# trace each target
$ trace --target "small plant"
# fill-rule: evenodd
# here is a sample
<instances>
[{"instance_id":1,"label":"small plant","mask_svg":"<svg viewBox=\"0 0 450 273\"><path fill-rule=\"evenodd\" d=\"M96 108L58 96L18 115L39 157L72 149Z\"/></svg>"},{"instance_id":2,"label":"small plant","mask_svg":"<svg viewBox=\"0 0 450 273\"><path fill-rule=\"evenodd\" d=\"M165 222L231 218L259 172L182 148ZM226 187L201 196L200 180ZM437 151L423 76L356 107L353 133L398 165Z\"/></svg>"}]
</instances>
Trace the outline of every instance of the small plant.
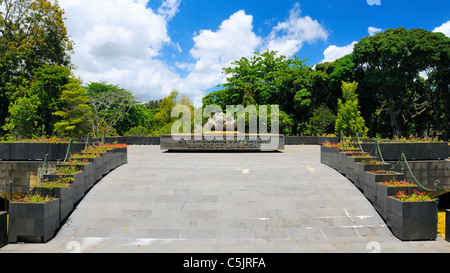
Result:
<instances>
[{"instance_id":1,"label":"small plant","mask_svg":"<svg viewBox=\"0 0 450 273\"><path fill-rule=\"evenodd\" d=\"M64 177L59 179L55 181L50 181L46 180L43 182L42 182L35 186L37 188L44 188L48 189L59 188L65 188L63 189L69 188L69 184L73 183L76 180L72 177Z\"/></svg>"},{"instance_id":2,"label":"small plant","mask_svg":"<svg viewBox=\"0 0 450 273\"><path fill-rule=\"evenodd\" d=\"M354 155L353 156L353 157L358 158L371 158L373 157L369 154L356 154Z\"/></svg>"},{"instance_id":3,"label":"small plant","mask_svg":"<svg viewBox=\"0 0 450 273\"><path fill-rule=\"evenodd\" d=\"M414 190L413 194L409 196L404 193L406 192L402 191L397 193L396 198L402 201L408 202L427 201L432 201L432 199L423 192L420 192L414 189Z\"/></svg>"},{"instance_id":4,"label":"small plant","mask_svg":"<svg viewBox=\"0 0 450 273\"><path fill-rule=\"evenodd\" d=\"M101 156L99 153L82 153L80 154L75 154L71 155L71 158L75 159L86 158L84 159L89 158L97 158Z\"/></svg>"},{"instance_id":5,"label":"small plant","mask_svg":"<svg viewBox=\"0 0 450 273\"><path fill-rule=\"evenodd\" d=\"M57 167L56 170L56 174L64 175L68 175L75 174L81 172L79 169L77 169L75 165L69 165L71 166L61 167Z\"/></svg>"},{"instance_id":6,"label":"small plant","mask_svg":"<svg viewBox=\"0 0 450 273\"><path fill-rule=\"evenodd\" d=\"M381 184L391 187L407 187L416 186L415 184L407 182L407 181L390 180L388 181L381 182Z\"/></svg>"},{"instance_id":7,"label":"small plant","mask_svg":"<svg viewBox=\"0 0 450 273\"><path fill-rule=\"evenodd\" d=\"M377 174L393 174L397 173L395 171L387 170L377 170L373 171L370 171L370 173Z\"/></svg>"},{"instance_id":8,"label":"small plant","mask_svg":"<svg viewBox=\"0 0 450 273\"><path fill-rule=\"evenodd\" d=\"M63 163L61 164L72 165L83 165L91 163L86 159L76 160L72 160L72 159L68 161L69 162Z\"/></svg>"},{"instance_id":9,"label":"small plant","mask_svg":"<svg viewBox=\"0 0 450 273\"><path fill-rule=\"evenodd\" d=\"M382 164L382 162L374 159L370 159L372 160L362 160L361 163L365 165L378 165Z\"/></svg>"},{"instance_id":10,"label":"small plant","mask_svg":"<svg viewBox=\"0 0 450 273\"><path fill-rule=\"evenodd\" d=\"M14 200L13 202L22 203L43 203L54 200L55 198L48 196L43 196L39 194L32 194L30 193L23 197L24 198Z\"/></svg>"},{"instance_id":11,"label":"small plant","mask_svg":"<svg viewBox=\"0 0 450 273\"><path fill-rule=\"evenodd\" d=\"M327 147L338 148L338 144L332 143L328 142L330 141L326 141L321 144L325 147Z\"/></svg>"}]
</instances>

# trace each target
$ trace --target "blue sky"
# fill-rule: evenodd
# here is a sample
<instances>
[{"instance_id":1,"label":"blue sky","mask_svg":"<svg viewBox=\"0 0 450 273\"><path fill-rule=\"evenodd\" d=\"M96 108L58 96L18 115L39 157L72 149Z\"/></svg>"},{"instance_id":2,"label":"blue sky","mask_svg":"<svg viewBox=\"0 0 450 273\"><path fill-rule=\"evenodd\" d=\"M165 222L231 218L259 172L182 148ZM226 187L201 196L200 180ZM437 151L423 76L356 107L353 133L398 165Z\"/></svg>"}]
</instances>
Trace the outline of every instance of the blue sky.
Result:
<instances>
[{"instance_id":1,"label":"blue sky","mask_svg":"<svg viewBox=\"0 0 450 273\"><path fill-rule=\"evenodd\" d=\"M301 59L307 59L307 64L312 66L323 61L331 61L351 52L354 44L365 36L390 28L404 27L408 29L421 28L431 31L440 31L450 36L450 0L419 1L393 0L319 0L312 1L260 0L150 0L60 0L60 6L66 10L66 25L72 38L76 43L73 61L78 67L76 73L86 83L93 81L106 81L130 90L143 101L165 97L174 89L197 100L209 92L217 90L216 86L225 80L221 68L242 57L251 57L254 51L263 51L269 48L289 57L296 55ZM377 1L381 5L369 5Z\"/></svg>"}]
</instances>

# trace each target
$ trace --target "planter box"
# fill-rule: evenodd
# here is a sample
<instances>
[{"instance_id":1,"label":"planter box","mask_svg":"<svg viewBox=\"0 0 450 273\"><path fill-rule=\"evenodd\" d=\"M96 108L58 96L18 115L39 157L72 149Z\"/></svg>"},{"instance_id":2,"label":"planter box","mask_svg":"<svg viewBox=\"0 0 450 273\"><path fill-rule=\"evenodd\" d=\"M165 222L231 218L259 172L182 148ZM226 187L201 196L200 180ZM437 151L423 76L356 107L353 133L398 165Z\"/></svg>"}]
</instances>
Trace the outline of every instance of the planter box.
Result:
<instances>
[{"instance_id":1,"label":"planter box","mask_svg":"<svg viewBox=\"0 0 450 273\"><path fill-rule=\"evenodd\" d=\"M391 161L395 161L400 159L401 153L404 153L408 161L409 160L424 160L443 159L449 156L447 155L448 144L445 142L389 142L387 143L379 143L380 147L384 160ZM375 143L363 143L362 146L364 151L370 151Z\"/></svg>"},{"instance_id":2,"label":"planter box","mask_svg":"<svg viewBox=\"0 0 450 273\"><path fill-rule=\"evenodd\" d=\"M364 173L363 186L363 192L366 198L373 204L375 204L377 200L378 195L377 194L377 190L376 183L379 182L394 180L402 181L404 179L404 175L402 173L394 172L393 172L389 174L379 174L369 171Z\"/></svg>"},{"instance_id":3,"label":"planter box","mask_svg":"<svg viewBox=\"0 0 450 273\"><path fill-rule=\"evenodd\" d=\"M94 174L93 167L94 167L93 163L89 162L85 164L81 164L73 165L79 170L83 172L84 192L86 193L94 184ZM69 164L57 164L57 167L71 165Z\"/></svg>"},{"instance_id":4,"label":"planter box","mask_svg":"<svg viewBox=\"0 0 450 273\"><path fill-rule=\"evenodd\" d=\"M360 162L357 162L354 166L354 183L362 192L364 189L364 178L365 172L373 171L386 170L390 170L391 165L389 163L373 164L364 164Z\"/></svg>"},{"instance_id":5,"label":"planter box","mask_svg":"<svg viewBox=\"0 0 450 273\"><path fill-rule=\"evenodd\" d=\"M337 169L338 165L338 154L341 152L338 149L330 147L326 147L322 145L321 148L321 163L322 163L329 166L334 169Z\"/></svg>"},{"instance_id":6,"label":"planter box","mask_svg":"<svg viewBox=\"0 0 450 273\"><path fill-rule=\"evenodd\" d=\"M393 197L389 197L388 202L388 225L391 229L393 234L398 238L405 241L420 240L434 240L437 236L437 228L436 205L435 201L405 202L401 201Z\"/></svg>"},{"instance_id":7,"label":"planter box","mask_svg":"<svg viewBox=\"0 0 450 273\"><path fill-rule=\"evenodd\" d=\"M376 157L364 158L351 156L347 156L345 159L345 170L344 175L351 181L355 184L356 184L358 177L357 163L358 163L364 160L377 159Z\"/></svg>"},{"instance_id":8,"label":"planter box","mask_svg":"<svg viewBox=\"0 0 450 273\"><path fill-rule=\"evenodd\" d=\"M8 241L11 243L16 243L17 241L32 242L39 242L44 243L53 238L60 225L60 211L59 207L60 201L56 198L55 200L43 203L28 203L10 202L9 218L9 228Z\"/></svg>"},{"instance_id":9,"label":"planter box","mask_svg":"<svg viewBox=\"0 0 450 273\"><path fill-rule=\"evenodd\" d=\"M127 148L117 148L109 151L110 157L111 170L112 170L122 165L127 163Z\"/></svg>"},{"instance_id":10,"label":"planter box","mask_svg":"<svg viewBox=\"0 0 450 273\"><path fill-rule=\"evenodd\" d=\"M34 190L37 193L43 196L49 196L54 197L59 199L60 222L62 223L73 210L74 202L74 198L73 191L70 187L68 188L57 188L49 189L37 187L35 187Z\"/></svg>"},{"instance_id":11,"label":"planter box","mask_svg":"<svg viewBox=\"0 0 450 273\"><path fill-rule=\"evenodd\" d=\"M5 211L0 211L0 248L7 244L8 243L7 230L7 217L8 213Z\"/></svg>"},{"instance_id":12,"label":"planter box","mask_svg":"<svg viewBox=\"0 0 450 273\"><path fill-rule=\"evenodd\" d=\"M73 160L85 160L89 161L92 165L91 169L92 173L93 184L94 184L103 177L103 168L102 157L98 157L96 158L77 158Z\"/></svg>"},{"instance_id":13,"label":"planter box","mask_svg":"<svg viewBox=\"0 0 450 273\"><path fill-rule=\"evenodd\" d=\"M10 147L10 156L9 160L44 160L46 154L50 154L52 150L52 144L46 143L13 143Z\"/></svg>"},{"instance_id":14,"label":"planter box","mask_svg":"<svg viewBox=\"0 0 450 273\"><path fill-rule=\"evenodd\" d=\"M412 194L414 190L418 190L419 188L418 186L402 187L391 187L378 183L375 184L376 190L376 198L374 204L375 209L377 210L379 214L383 217L386 222L388 221L388 205L389 197L394 196L400 191L405 191L406 196L407 195L411 195Z\"/></svg>"},{"instance_id":15,"label":"planter box","mask_svg":"<svg viewBox=\"0 0 450 273\"><path fill-rule=\"evenodd\" d=\"M83 178L83 174L84 173L80 172L79 173L71 175L48 174L43 175L44 182L47 178L49 182L50 181L53 181L59 179L57 178L66 177L74 177L75 181L71 184L71 189L73 193L73 203L75 204L79 201L84 197L85 190L84 189L85 187Z\"/></svg>"},{"instance_id":16,"label":"planter box","mask_svg":"<svg viewBox=\"0 0 450 273\"><path fill-rule=\"evenodd\" d=\"M101 154L102 162L102 176L107 175L110 171L111 170L110 163L110 153L108 152L106 152Z\"/></svg>"}]
</instances>

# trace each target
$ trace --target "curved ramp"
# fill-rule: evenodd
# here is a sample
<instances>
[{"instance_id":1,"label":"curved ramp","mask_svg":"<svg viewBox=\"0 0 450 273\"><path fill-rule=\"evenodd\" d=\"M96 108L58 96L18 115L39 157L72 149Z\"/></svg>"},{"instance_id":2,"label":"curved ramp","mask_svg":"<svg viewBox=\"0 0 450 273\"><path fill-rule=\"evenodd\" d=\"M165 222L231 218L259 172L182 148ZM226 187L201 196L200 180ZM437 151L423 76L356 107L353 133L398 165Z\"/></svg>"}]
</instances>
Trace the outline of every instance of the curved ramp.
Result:
<instances>
[{"instance_id":1,"label":"curved ramp","mask_svg":"<svg viewBox=\"0 0 450 273\"><path fill-rule=\"evenodd\" d=\"M12 244L0 248L0 252L212 252L416 252L450 252L450 244L441 239L429 242L402 242L393 236L373 207L350 181L329 167L320 163L320 146L287 146L283 152L254 153L170 153L161 151L158 146L130 146L128 154L128 164L121 166L97 183L77 207L54 239L45 244Z\"/></svg>"}]
</instances>

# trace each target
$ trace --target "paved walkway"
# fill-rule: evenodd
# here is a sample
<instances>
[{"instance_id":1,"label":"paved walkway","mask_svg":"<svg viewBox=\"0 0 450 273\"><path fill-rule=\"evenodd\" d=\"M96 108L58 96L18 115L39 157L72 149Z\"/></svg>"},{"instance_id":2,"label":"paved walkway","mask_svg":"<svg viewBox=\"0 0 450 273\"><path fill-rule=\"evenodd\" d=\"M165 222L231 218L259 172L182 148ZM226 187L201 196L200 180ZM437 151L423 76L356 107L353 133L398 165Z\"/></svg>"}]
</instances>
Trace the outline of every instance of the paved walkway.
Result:
<instances>
[{"instance_id":1,"label":"paved walkway","mask_svg":"<svg viewBox=\"0 0 450 273\"><path fill-rule=\"evenodd\" d=\"M418 242L402 242L394 237L371 205L350 181L332 169L320 163L320 146L287 146L285 152L273 153L169 153L160 151L158 146L130 146L128 158L129 163L118 168L98 182L79 204L55 238L46 244L10 244L0 249L0 252L163 252L241 253L246 252L341 252L362 253L373 252L450 252L450 244L439 237L436 241Z\"/></svg>"}]
</instances>

